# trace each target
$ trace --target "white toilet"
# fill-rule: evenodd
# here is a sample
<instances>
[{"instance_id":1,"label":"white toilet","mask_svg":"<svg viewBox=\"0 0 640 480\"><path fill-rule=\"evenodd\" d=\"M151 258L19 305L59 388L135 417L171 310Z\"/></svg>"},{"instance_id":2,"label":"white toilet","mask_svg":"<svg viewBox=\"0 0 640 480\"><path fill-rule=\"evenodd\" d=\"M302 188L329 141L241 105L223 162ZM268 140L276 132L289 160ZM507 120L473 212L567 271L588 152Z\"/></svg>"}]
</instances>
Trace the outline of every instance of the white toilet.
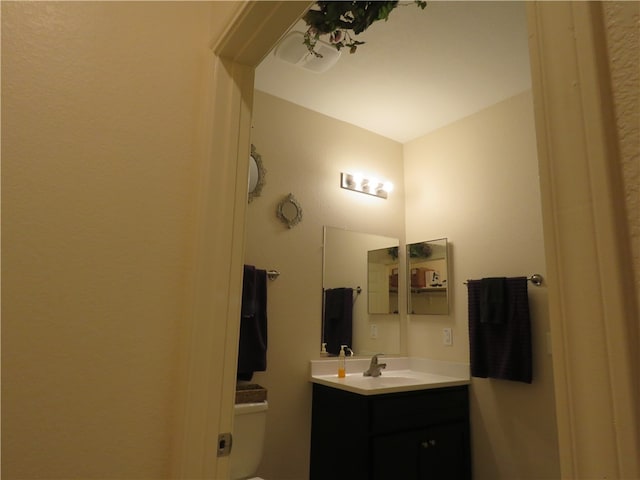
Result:
<instances>
[{"instance_id":1,"label":"white toilet","mask_svg":"<svg viewBox=\"0 0 640 480\"><path fill-rule=\"evenodd\" d=\"M230 472L232 480L246 479L251 480L263 480L258 477L251 477L256 471L262 458L266 425L266 416L268 408L268 401L253 403L236 404L234 414L233 440L230 458Z\"/></svg>"}]
</instances>

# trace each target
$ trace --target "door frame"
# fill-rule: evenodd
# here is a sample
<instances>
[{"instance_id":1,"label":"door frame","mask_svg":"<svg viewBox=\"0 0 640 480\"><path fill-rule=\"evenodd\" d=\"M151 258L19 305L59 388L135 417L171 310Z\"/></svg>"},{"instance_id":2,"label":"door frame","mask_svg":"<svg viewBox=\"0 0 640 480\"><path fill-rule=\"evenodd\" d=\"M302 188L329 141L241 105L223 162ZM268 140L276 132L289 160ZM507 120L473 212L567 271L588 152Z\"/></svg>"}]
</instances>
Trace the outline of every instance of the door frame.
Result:
<instances>
[{"instance_id":1,"label":"door frame","mask_svg":"<svg viewBox=\"0 0 640 480\"><path fill-rule=\"evenodd\" d=\"M187 370L173 456L172 477L186 479L229 479L229 456L217 457L218 435L224 432L232 432L240 316L249 165L251 117L253 102L255 68L292 25L296 22L312 3L308 2L274 1L240 2L220 35L212 40L207 75L206 111L203 133L206 140L203 155L205 159L197 203L197 228L195 285L187 350Z\"/></svg>"},{"instance_id":2,"label":"door frame","mask_svg":"<svg viewBox=\"0 0 640 480\"><path fill-rule=\"evenodd\" d=\"M639 412L638 315L620 166L603 7L601 2L541 2L528 3L532 80L538 149L545 250L547 269L555 391L562 478L639 478Z\"/></svg>"},{"instance_id":3,"label":"door frame","mask_svg":"<svg viewBox=\"0 0 640 480\"><path fill-rule=\"evenodd\" d=\"M626 227L618 167L617 144L610 89L602 7L599 2L541 2L530 2L527 7L540 176L558 426L562 478L636 478L640 470L636 453L640 450L638 415L637 317ZM184 428L178 449L176 477L184 478L228 478L228 460L215 461L218 432L231 431L233 416L233 400L239 321L248 163L240 160L248 157L254 69L312 2L244 2L220 39L213 45L212 90L209 130L211 134L207 195L200 199L200 245L216 245L215 252L200 251L207 266L199 273L190 356ZM209 375L208 362L223 362L222 378ZM222 332L209 327L211 314L227 320ZM585 265L591 265L597 274L585 276ZM222 353L215 339L224 338ZM219 395L219 404L208 400Z\"/></svg>"}]
</instances>

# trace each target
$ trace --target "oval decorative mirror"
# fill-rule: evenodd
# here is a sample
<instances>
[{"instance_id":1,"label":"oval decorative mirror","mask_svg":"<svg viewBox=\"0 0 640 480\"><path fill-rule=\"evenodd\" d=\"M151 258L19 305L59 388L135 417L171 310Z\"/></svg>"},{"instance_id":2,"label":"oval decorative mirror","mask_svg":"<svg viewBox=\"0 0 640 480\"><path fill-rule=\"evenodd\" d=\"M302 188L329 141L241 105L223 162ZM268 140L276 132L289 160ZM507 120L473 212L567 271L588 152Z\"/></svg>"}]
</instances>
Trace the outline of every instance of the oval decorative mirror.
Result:
<instances>
[{"instance_id":1,"label":"oval decorative mirror","mask_svg":"<svg viewBox=\"0 0 640 480\"><path fill-rule=\"evenodd\" d=\"M298 224L302 219L302 208L293 195L291 193L278 204L277 212L277 216L290 228Z\"/></svg>"},{"instance_id":2,"label":"oval decorative mirror","mask_svg":"<svg viewBox=\"0 0 640 480\"><path fill-rule=\"evenodd\" d=\"M251 148L251 152L249 160L248 192L248 202L251 203L254 198L260 195L265 182L266 170L263 165L261 157L256 151L255 147L252 143Z\"/></svg>"}]
</instances>

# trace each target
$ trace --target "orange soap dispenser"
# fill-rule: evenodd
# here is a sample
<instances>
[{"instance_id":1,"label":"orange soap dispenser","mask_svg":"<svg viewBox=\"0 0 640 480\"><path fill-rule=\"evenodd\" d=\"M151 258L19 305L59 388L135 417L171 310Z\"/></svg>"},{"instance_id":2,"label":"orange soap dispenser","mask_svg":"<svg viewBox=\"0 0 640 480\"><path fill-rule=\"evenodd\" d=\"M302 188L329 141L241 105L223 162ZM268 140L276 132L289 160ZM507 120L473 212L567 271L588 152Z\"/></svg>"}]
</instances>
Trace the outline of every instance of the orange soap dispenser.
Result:
<instances>
[{"instance_id":1,"label":"orange soap dispenser","mask_svg":"<svg viewBox=\"0 0 640 480\"><path fill-rule=\"evenodd\" d=\"M346 345L341 345L341 348L338 357L338 377L341 378L345 378L346 374L346 358L345 351L344 349L348 346Z\"/></svg>"}]
</instances>

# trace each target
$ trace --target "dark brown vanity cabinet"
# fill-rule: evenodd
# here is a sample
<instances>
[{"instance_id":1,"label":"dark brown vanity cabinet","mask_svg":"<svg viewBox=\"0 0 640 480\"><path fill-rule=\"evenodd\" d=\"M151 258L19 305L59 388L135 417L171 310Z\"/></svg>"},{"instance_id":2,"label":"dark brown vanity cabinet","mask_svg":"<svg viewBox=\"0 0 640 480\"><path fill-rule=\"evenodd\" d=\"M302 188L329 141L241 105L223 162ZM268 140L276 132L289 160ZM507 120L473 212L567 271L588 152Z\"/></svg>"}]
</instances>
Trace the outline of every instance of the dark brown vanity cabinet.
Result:
<instances>
[{"instance_id":1,"label":"dark brown vanity cabinet","mask_svg":"<svg viewBox=\"0 0 640 480\"><path fill-rule=\"evenodd\" d=\"M447 387L417 391L366 396L320 385L313 384L312 432L310 471L310 480L344 479L393 480L432 479L437 480L471 480L468 386Z\"/></svg>"}]
</instances>

